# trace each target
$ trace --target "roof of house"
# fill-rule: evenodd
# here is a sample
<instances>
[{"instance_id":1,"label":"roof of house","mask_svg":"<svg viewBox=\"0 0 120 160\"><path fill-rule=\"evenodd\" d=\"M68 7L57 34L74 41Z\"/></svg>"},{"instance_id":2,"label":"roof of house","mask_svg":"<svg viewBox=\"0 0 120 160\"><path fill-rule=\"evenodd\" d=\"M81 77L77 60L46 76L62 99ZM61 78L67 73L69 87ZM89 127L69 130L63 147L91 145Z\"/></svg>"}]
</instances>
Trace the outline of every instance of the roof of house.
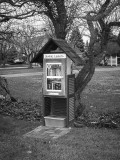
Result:
<instances>
[{"instance_id":1,"label":"roof of house","mask_svg":"<svg viewBox=\"0 0 120 160\"><path fill-rule=\"evenodd\" d=\"M118 43L114 41L110 41L107 43L106 54L108 55L112 55L116 54L120 55L120 47Z\"/></svg>"},{"instance_id":2,"label":"roof of house","mask_svg":"<svg viewBox=\"0 0 120 160\"><path fill-rule=\"evenodd\" d=\"M54 53L50 51L56 50L58 47L59 47L61 51L65 53L75 64L75 65L79 65L83 64L83 61L77 54L69 45L65 40L60 39L56 39L50 38L47 43L43 46L36 56L32 59L31 63L43 63L43 54L48 54L52 53L52 54ZM55 53L57 53L57 52L53 52Z\"/></svg>"}]
</instances>

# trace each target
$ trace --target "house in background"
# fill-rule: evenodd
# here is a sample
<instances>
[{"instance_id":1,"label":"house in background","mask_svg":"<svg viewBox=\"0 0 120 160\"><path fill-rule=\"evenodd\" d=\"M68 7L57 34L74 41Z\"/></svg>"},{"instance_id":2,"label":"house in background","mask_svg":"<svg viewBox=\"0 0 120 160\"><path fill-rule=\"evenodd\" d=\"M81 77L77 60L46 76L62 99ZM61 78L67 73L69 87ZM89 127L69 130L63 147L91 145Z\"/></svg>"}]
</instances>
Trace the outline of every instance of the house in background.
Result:
<instances>
[{"instance_id":1,"label":"house in background","mask_svg":"<svg viewBox=\"0 0 120 160\"><path fill-rule=\"evenodd\" d=\"M116 66L120 65L120 46L117 41L117 39L114 39L108 42L106 50L104 51L105 53L104 59L98 64L100 65L105 65ZM94 46L94 52L97 54L99 50L101 50L99 43L96 43ZM86 46L85 44L85 52L87 53L88 48L89 44L88 42ZM83 57L85 54L82 54ZM86 56L85 58L87 59Z\"/></svg>"},{"instance_id":2,"label":"house in background","mask_svg":"<svg viewBox=\"0 0 120 160\"><path fill-rule=\"evenodd\" d=\"M109 58L108 56L107 65L113 66L117 66L120 65L120 53L116 54L112 54Z\"/></svg>"},{"instance_id":3,"label":"house in background","mask_svg":"<svg viewBox=\"0 0 120 160\"><path fill-rule=\"evenodd\" d=\"M118 66L120 63L120 47L118 43L113 41L112 43L112 41L108 43L107 48L106 55L107 65L114 66Z\"/></svg>"}]
</instances>

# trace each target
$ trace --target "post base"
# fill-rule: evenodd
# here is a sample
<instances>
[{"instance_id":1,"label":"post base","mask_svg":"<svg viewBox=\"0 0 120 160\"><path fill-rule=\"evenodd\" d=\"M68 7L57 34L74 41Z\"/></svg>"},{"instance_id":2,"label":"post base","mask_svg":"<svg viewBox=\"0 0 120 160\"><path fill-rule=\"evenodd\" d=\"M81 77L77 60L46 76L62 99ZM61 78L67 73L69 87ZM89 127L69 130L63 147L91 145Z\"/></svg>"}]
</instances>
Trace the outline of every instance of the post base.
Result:
<instances>
[{"instance_id":1,"label":"post base","mask_svg":"<svg viewBox=\"0 0 120 160\"><path fill-rule=\"evenodd\" d=\"M44 117L45 121L45 126L54 127L59 127L57 128L61 127L59 128L66 127L66 118L64 117L60 117L50 116L46 116Z\"/></svg>"}]
</instances>

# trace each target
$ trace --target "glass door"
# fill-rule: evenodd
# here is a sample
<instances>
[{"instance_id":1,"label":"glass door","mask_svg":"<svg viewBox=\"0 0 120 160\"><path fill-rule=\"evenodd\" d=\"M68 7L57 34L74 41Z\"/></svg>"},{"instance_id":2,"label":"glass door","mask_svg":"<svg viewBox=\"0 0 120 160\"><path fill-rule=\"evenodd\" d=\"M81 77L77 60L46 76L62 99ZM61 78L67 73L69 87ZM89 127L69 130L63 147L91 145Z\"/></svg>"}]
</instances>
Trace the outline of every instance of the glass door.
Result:
<instances>
[{"instance_id":1,"label":"glass door","mask_svg":"<svg viewBox=\"0 0 120 160\"><path fill-rule=\"evenodd\" d=\"M47 91L54 91L61 92L62 90L62 77L63 79L62 70L62 63L46 63L46 69L47 77L46 75L47 81L46 79L47 85L46 84Z\"/></svg>"}]
</instances>

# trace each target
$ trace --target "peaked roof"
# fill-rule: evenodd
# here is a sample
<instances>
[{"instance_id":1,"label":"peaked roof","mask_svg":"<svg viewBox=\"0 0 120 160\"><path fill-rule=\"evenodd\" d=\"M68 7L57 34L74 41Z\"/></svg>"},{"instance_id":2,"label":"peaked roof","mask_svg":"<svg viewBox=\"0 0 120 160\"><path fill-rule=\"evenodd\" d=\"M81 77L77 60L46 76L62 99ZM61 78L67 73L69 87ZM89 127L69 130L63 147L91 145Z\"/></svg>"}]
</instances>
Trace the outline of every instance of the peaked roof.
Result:
<instances>
[{"instance_id":1,"label":"peaked roof","mask_svg":"<svg viewBox=\"0 0 120 160\"><path fill-rule=\"evenodd\" d=\"M43 46L36 56L32 59L31 63L43 63L43 54L48 54L52 53L53 55L53 51L54 50L55 50L59 47L65 54L66 52L66 54L76 65L80 65L84 63L83 62L82 60L77 54L69 45L65 40L59 39L54 39L50 38L47 43ZM55 53L56 53L58 52L54 52ZM52 52L50 52L51 50Z\"/></svg>"}]
</instances>

